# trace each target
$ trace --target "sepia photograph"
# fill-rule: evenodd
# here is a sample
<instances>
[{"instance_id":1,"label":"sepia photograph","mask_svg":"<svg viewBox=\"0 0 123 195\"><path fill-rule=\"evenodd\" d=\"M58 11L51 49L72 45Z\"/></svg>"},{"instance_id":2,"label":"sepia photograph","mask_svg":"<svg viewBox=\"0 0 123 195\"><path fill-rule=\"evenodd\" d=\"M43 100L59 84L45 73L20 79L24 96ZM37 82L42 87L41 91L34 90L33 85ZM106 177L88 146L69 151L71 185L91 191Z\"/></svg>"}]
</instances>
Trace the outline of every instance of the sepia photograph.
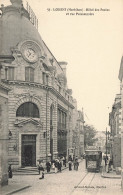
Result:
<instances>
[{"instance_id":1,"label":"sepia photograph","mask_svg":"<svg viewBox=\"0 0 123 195\"><path fill-rule=\"evenodd\" d=\"M104 195L119 195L123 194L123 0L13 0L0 0L0 194L3 195Z\"/></svg>"}]
</instances>

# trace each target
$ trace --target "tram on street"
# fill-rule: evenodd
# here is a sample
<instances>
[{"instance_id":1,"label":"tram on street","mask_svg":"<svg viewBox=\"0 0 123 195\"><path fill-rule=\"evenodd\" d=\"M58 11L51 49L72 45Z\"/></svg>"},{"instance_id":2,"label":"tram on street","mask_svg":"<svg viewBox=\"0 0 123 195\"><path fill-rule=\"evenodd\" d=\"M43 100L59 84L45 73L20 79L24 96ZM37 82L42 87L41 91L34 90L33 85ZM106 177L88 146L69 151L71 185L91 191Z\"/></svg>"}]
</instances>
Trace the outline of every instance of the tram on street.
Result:
<instances>
[{"instance_id":1,"label":"tram on street","mask_svg":"<svg viewBox=\"0 0 123 195\"><path fill-rule=\"evenodd\" d=\"M100 150L96 148L89 149L89 147L85 152L85 156L86 168L89 173L89 171L92 172L99 172L101 167L102 158L102 154L101 150Z\"/></svg>"}]
</instances>

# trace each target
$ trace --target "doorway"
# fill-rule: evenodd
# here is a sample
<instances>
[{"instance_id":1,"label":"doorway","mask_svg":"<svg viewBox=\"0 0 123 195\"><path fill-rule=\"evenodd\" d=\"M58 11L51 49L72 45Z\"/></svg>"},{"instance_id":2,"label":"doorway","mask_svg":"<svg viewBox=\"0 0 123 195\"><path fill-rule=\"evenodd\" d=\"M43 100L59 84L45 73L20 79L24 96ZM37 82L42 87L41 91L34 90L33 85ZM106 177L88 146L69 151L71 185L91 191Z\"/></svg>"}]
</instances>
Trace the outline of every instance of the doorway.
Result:
<instances>
[{"instance_id":1,"label":"doorway","mask_svg":"<svg viewBox=\"0 0 123 195\"><path fill-rule=\"evenodd\" d=\"M22 167L29 166L36 166L36 135L22 135L22 153L21 155L22 159L21 157L22 161Z\"/></svg>"}]
</instances>

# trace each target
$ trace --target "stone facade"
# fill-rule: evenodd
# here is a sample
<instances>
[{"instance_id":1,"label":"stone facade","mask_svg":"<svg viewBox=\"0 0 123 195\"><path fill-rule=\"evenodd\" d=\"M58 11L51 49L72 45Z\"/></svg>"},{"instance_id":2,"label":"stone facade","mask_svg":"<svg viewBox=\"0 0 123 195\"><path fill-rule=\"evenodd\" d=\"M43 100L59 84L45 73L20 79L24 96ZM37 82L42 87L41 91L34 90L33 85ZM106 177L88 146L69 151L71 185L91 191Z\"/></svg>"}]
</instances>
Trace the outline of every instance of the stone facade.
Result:
<instances>
[{"instance_id":1,"label":"stone facade","mask_svg":"<svg viewBox=\"0 0 123 195\"><path fill-rule=\"evenodd\" d=\"M3 46L0 50L0 61L2 66L1 75L2 82L11 88L8 94L8 105L9 129L12 133L12 137L9 141L8 152L8 158L9 164L11 164L13 169L24 166L36 166L39 159L46 161L50 156L51 160L63 155L68 157L68 152L72 145L72 137L73 115L74 103L71 91L67 86L67 81L65 71L66 65L64 62L64 67L57 62L57 61L41 38L37 30L30 21L28 12L24 9L19 0L15 4L12 0L12 5L7 7L1 7L2 13L0 20L1 29L6 32L0 34L0 41Z\"/></svg>"},{"instance_id":2,"label":"stone facade","mask_svg":"<svg viewBox=\"0 0 123 195\"><path fill-rule=\"evenodd\" d=\"M5 85L0 82L0 185L4 185L8 184L8 143L9 139L8 126L8 94L9 88Z\"/></svg>"},{"instance_id":3,"label":"stone facade","mask_svg":"<svg viewBox=\"0 0 123 195\"><path fill-rule=\"evenodd\" d=\"M108 141L110 146L110 152L113 159L113 164L114 168L122 166L121 165L121 95L119 94L117 94L115 100L115 101L112 107L112 111L109 115L109 123L111 131L110 134L111 132L110 136L110 140Z\"/></svg>"}]
</instances>

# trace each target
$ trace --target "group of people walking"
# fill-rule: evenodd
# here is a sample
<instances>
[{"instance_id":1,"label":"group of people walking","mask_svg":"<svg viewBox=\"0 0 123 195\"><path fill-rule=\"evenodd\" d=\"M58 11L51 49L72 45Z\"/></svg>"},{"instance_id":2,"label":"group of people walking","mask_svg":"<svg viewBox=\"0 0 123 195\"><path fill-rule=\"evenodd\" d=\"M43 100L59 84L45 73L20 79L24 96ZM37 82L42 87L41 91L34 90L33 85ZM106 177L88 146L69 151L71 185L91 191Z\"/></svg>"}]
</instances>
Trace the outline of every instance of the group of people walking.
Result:
<instances>
[{"instance_id":1,"label":"group of people walking","mask_svg":"<svg viewBox=\"0 0 123 195\"><path fill-rule=\"evenodd\" d=\"M68 163L69 167L69 171L73 170L72 169L73 164L74 166L74 170L78 171L79 161L78 163L78 158L76 157L73 161L70 155L69 157L69 159Z\"/></svg>"},{"instance_id":2,"label":"group of people walking","mask_svg":"<svg viewBox=\"0 0 123 195\"><path fill-rule=\"evenodd\" d=\"M44 179L44 167L46 166L47 173L49 173L51 169L51 166L55 171L55 173L63 171L62 170L62 166L66 167L66 159L65 157L61 157L63 158L56 159L51 162L52 161L47 161L45 165L43 161L39 161L39 163L37 167L38 167L39 175L40 175L42 176L38 179ZM79 163L77 158L75 158L74 162L71 157L72 156L69 156L68 163L69 167L69 171L73 170L72 169L73 164L74 166L74 170L76 170L77 172L79 164ZM12 172L11 165L9 165L8 170L9 179L10 178L12 178Z\"/></svg>"},{"instance_id":3,"label":"group of people walking","mask_svg":"<svg viewBox=\"0 0 123 195\"><path fill-rule=\"evenodd\" d=\"M62 170L62 166L66 167L66 158L63 157L61 158L56 159L51 162L52 161L47 161L45 165L42 160L42 162L39 161L38 169L39 171L39 176L41 173L41 178L38 179L43 179L44 177L44 167L46 164L46 169L48 174L50 172L51 168L55 170L55 173L63 171ZM73 170L72 169L73 164L74 166L74 170L76 170L77 172L79 164L77 156L74 160L71 158L71 157L70 155L68 161L69 171Z\"/></svg>"},{"instance_id":4,"label":"group of people walking","mask_svg":"<svg viewBox=\"0 0 123 195\"><path fill-rule=\"evenodd\" d=\"M45 165L43 162L44 161L39 161L38 168L39 172L39 176L41 173L41 178L38 179L43 179L44 177L44 167L46 166L47 173L49 173L51 169L51 168L55 170L55 173L63 171L62 170L62 166L65 166L66 168L66 158L62 157L63 158L56 159L51 162L52 161L47 161Z\"/></svg>"}]
</instances>

